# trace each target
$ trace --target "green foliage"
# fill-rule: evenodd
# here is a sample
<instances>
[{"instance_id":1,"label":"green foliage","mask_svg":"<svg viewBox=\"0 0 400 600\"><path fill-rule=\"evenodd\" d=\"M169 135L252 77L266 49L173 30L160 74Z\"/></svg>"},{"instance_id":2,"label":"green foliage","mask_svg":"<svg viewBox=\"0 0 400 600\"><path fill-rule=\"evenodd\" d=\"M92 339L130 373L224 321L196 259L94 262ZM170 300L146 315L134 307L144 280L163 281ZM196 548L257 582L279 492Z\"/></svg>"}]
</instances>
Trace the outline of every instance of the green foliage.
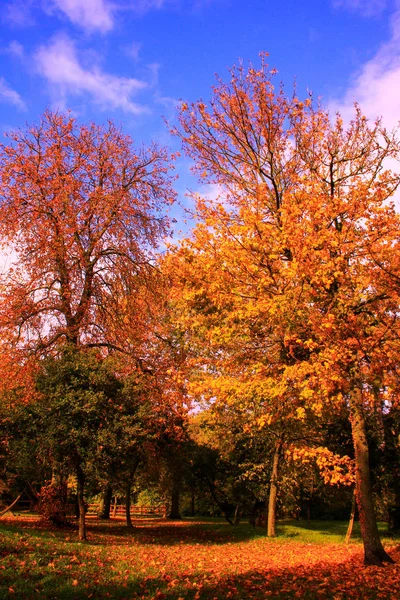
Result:
<instances>
[{"instance_id":1,"label":"green foliage","mask_svg":"<svg viewBox=\"0 0 400 600\"><path fill-rule=\"evenodd\" d=\"M47 458L45 452L39 457L38 446L38 437L42 427L42 423L34 418L31 406L25 403L23 398L13 394L3 394L0 400L0 423L2 434L0 445L0 496L6 506L20 493L27 487L34 498L39 485L51 475Z\"/></svg>"},{"instance_id":2,"label":"green foliage","mask_svg":"<svg viewBox=\"0 0 400 600\"><path fill-rule=\"evenodd\" d=\"M113 427L116 408L122 385L113 372L110 363L91 350L80 351L73 348L66 348L60 358L48 358L43 363L42 370L37 379L37 388L42 397L33 408L35 418L41 421L43 434L41 441L42 450L46 448L57 462L68 462L74 467L89 463L101 450L104 444L110 443L109 429Z\"/></svg>"},{"instance_id":3,"label":"green foliage","mask_svg":"<svg viewBox=\"0 0 400 600\"><path fill-rule=\"evenodd\" d=\"M162 500L157 490L153 489L143 489L138 493L136 502L135 504L139 506L152 506L160 504Z\"/></svg>"}]
</instances>

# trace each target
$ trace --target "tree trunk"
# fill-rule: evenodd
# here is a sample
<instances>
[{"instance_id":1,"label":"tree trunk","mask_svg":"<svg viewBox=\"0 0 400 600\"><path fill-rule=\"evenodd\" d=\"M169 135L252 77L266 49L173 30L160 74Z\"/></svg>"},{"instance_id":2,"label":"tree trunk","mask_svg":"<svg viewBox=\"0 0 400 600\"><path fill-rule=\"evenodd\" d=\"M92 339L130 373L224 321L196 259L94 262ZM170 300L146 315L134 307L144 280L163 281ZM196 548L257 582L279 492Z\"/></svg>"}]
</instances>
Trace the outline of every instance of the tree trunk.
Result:
<instances>
[{"instance_id":1,"label":"tree trunk","mask_svg":"<svg viewBox=\"0 0 400 600\"><path fill-rule=\"evenodd\" d=\"M132 528L133 528L133 526L131 516L131 493L133 476L130 474L127 481L126 485L125 494L125 499L126 519L126 523L127 527Z\"/></svg>"},{"instance_id":2,"label":"tree trunk","mask_svg":"<svg viewBox=\"0 0 400 600\"><path fill-rule=\"evenodd\" d=\"M268 504L267 523L267 537L275 537L276 533L276 509L277 499L279 468L280 453L282 445L282 440L280 439L276 442L273 458L272 470L270 482L270 487Z\"/></svg>"},{"instance_id":3,"label":"tree trunk","mask_svg":"<svg viewBox=\"0 0 400 600\"><path fill-rule=\"evenodd\" d=\"M309 496L306 500L306 516L307 524L310 525L311 517L311 497Z\"/></svg>"},{"instance_id":4,"label":"tree trunk","mask_svg":"<svg viewBox=\"0 0 400 600\"><path fill-rule=\"evenodd\" d=\"M77 485L77 494L79 514L78 518L79 520L79 530L78 535L80 540L86 540L86 532L85 511L84 493L85 477L83 472L80 466L76 467Z\"/></svg>"},{"instance_id":5,"label":"tree trunk","mask_svg":"<svg viewBox=\"0 0 400 600\"><path fill-rule=\"evenodd\" d=\"M191 490L191 499L190 512L190 516L193 517L195 516L195 490L194 485Z\"/></svg>"},{"instance_id":6,"label":"tree trunk","mask_svg":"<svg viewBox=\"0 0 400 600\"><path fill-rule=\"evenodd\" d=\"M0 517L4 515L9 511L11 511L13 507L17 504L23 493L22 491L22 493L17 496L17 497L11 504L1 511L0 512Z\"/></svg>"},{"instance_id":7,"label":"tree trunk","mask_svg":"<svg viewBox=\"0 0 400 600\"><path fill-rule=\"evenodd\" d=\"M359 512L359 518L361 531L364 547L364 564L369 565L377 565L381 566L383 562L394 562L384 549L381 542L378 530L373 501L372 487L370 475L369 458L369 452L363 408L362 388L355 388L351 394L350 403L352 434L355 452L356 490L357 503Z\"/></svg>"},{"instance_id":8,"label":"tree trunk","mask_svg":"<svg viewBox=\"0 0 400 600\"><path fill-rule=\"evenodd\" d=\"M221 502L218 498L216 487L213 481L207 476L205 476L206 483L208 484L209 490L212 497L216 504L223 514L227 522L231 525L233 525L233 523L229 516L228 511L227 503L225 502Z\"/></svg>"},{"instance_id":9,"label":"tree trunk","mask_svg":"<svg viewBox=\"0 0 400 600\"><path fill-rule=\"evenodd\" d=\"M396 533L400 531L400 490L396 488L395 493L395 505L388 508L388 528L390 532ZM399 485L396 481L396 486L400 486Z\"/></svg>"},{"instance_id":10,"label":"tree trunk","mask_svg":"<svg viewBox=\"0 0 400 600\"><path fill-rule=\"evenodd\" d=\"M234 517L234 521L233 522L235 526L238 526L240 524L241 516L241 508L240 504L236 504Z\"/></svg>"},{"instance_id":11,"label":"tree trunk","mask_svg":"<svg viewBox=\"0 0 400 600\"><path fill-rule=\"evenodd\" d=\"M305 503L306 501L306 517L307 523L309 526L311 521L312 515L312 511L314 492L314 476L312 473L307 496Z\"/></svg>"},{"instance_id":12,"label":"tree trunk","mask_svg":"<svg viewBox=\"0 0 400 600\"><path fill-rule=\"evenodd\" d=\"M58 464L57 463L52 466L51 485L52 486L61 488L63 484L64 479L63 475L63 471L62 467Z\"/></svg>"},{"instance_id":13,"label":"tree trunk","mask_svg":"<svg viewBox=\"0 0 400 600\"><path fill-rule=\"evenodd\" d=\"M180 482L175 478L173 478L171 496L171 506L170 511L168 517L170 519L176 520L180 520L181 518L179 505L180 503Z\"/></svg>"},{"instance_id":14,"label":"tree trunk","mask_svg":"<svg viewBox=\"0 0 400 600\"><path fill-rule=\"evenodd\" d=\"M137 459L133 464L128 476L126 487L125 505L126 511L126 526L132 528L133 526L131 518L131 501L132 497L131 493L132 489L132 485L136 471L140 463L140 459Z\"/></svg>"},{"instance_id":15,"label":"tree trunk","mask_svg":"<svg viewBox=\"0 0 400 600\"><path fill-rule=\"evenodd\" d=\"M353 493L351 510L349 522L345 538L345 543L349 543L352 533L354 525L356 509L356 491L354 488L354 493Z\"/></svg>"},{"instance_id":16,"label":"tree trunk","mask_svg":"<svg viewBox=\"0 0 400 600\"><path fill-rule=\"evenodd\" d=\"M114 517L116 516L118 501L118 497L116 496L114 496L114 500L113 507L112 516Z\"/></svg>"},{"instance_id":17,"label":"tree trunk","mask_svg":"<svg viewBox=\"0 0 400 600\"><path fill-rule=\"evenodd\" d=\"M55 464L52 468L51 486L57 491L57 496L60 503L62 507L62 513L65 515L61 517L60 525L67 523L67 497L68 493L67 478L66 474L62 466Z\"/></svg>"},{"instance_id":18,"label":"tree trunk","mask_svg":"<svg viewBox=\"0 0 400 600\"><path fill-rule=\"evenodd\" d=\"M112 488L110 484L106 484L105 489L104 487L103 495L99 512L99 519L110 519L110 515L112 496Z\"/></svg>"}]
</instances>

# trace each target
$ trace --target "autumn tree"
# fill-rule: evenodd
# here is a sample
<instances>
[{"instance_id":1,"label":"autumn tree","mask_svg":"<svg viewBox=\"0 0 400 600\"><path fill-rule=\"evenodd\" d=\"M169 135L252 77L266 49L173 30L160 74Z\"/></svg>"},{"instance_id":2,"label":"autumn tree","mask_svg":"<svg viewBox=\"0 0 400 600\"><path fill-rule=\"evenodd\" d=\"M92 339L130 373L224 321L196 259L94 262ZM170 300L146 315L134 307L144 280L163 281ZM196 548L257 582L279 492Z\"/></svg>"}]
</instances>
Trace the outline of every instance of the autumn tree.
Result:
<instances>
[{"instance_id":1,"label":"autumn tree","mask_svg":"<svg viewBox=\"0 0 400 600\"><path fill-rule=\"evenodd\" d=\"M210 103L181 104L180 125L175 129L202 182L218 184L221 196L215 202L197 198L198 227L171 257L181 286L176 302L181 306L181 318L205 351L200 379L214 389L214 398L240 405L250 398L265 406L265 418L304 419L309 411L322 418L325 411L342 413L343 405L348 406L355 452L357 497L367 565L391 560L381 545L376 524L369 470L366 419L375 402L382 402L390 384L395 388L393 373L398 355L398 299L394 291L398 265L386 252L397 243L399 221L390 200L399 183L398 176L384 169L387 158L398 158L399 148L396 136L387 132L379 121L370 124L356 106L354 119L346 129L339 115L334 120L308 96L305 101L285 95L283 88L274 89L273 78L263 55L260 69L235 67L228 84L219 80Z\"/></svg>"},{"instance_id":2,"label":"autumn tree","mask_svg":"<svg viewBox=\"0 0 400 600\"><path fill-rule=\"evenodd\" d=\"M382 405L398 354L398 321L396 316L398 300L379 283L382 278L381 268L371 256L371 250L381 253L391 245L398 228L398 218L389 200L398 185L398 176L384 170L384 161L398 155L398 141L383 128L380 122L369 124L357 107L355 117L346 130L339 116L331 125L326 114L311 114L306 121L302 116L296 123L303 137L297 146L310 172L312 191L306 187L297 195L297 208L288 207L287 215L297 231L303 231L298 246L292 253L302 270L308 319L312 324L315 352L310 354L307 388L312 380L318 391L309 397L332 394L349 405L355 455L357 499L367 564L377 564L389 559L381 545L375 519L370 475L367 421Z\"/></svg>"},{"instance_id":3,"label":"autumn tree","mask_svg":"<svg viewBox=\"0 0 400 600\"><path fill-rule=\"evenodd\" d=\"M84 488L91 472L95 471L95 465L101 460L102 455L113 453L118 442L122 445L124 441L121 435L121 412L130 426L136 415L129 410L129 403L122 396L123 383L115 376L112 362L103 360L97 350L78 350L73 346L65 348L59 358L50 357L44 361L37 377L37 387L41 394L37 402L27 405L33 421L37 423L38 453L50 455L53 470L62 465L76 477L79 514L79 539L86 540Z\"/></svg>"},{"instance_id":4,"label":"autumn tree","mask_svg":"<svg viewBox=\"0 0 400 600\"><path fill-rule=\"evenodd\" d=\"M104 347L109 352L121 350L128 355L120 372L136 372L139 378L150 371L143 363L142 357L147 355L149 318L146 303L146 290L154 264L154 250L168 230L165 209L175 198L170 171L172 158L165 149L153 144L148 147L135 148L132 141L110 122L105 126L79 125L72 116L46 111L39 124L9 135L9 143L0 147L0 243L13 251L14 263L3 278L0 294L0 324L4 357L10 357L0 363L5 375L3 382L8 389L15 387L15 376L9 376L8 372L23 374L29 369L29 382L34 382L43 367L31 357L62 356L66 349L87 347ZM56 384L57 398L61 395L59 382L49 376L48 381ZM36 402L37 386L31 385L30 395ZM78 462L75 470L83 472L82 481L86 475ZM65 382L65 398L71 399ZM53 397L46 387L47 397Z\"/></svg>"},{"instance_id":5,"label":"autumn tree","mask_svg":"<svg viewBox=\"0 0 400 600\"><path fill-rule=\"evenodd\" d=\"M17 348L42 353L62 342L75 345L113 345L115 335L107 329L113 292L129 286L134 289L134 282L148 267L152 250L169 229L163 209L175 198L170 173L170 158L166 150L155 145L135 149L131 139L110 122L105 126L79 125L72 116L46 111L39 124L9 135L10 143L0 146L0 242L16 253L15 265L8 272L1 288L0 297L2 335Z\"/></svg>"},{"instance_id":6,"label":"autumn tree","mask_svg":"<svg viewBox=\"0 0 400 600\"><path fill-rule=\"evenodd\" d=\"M191 434L196 443L194 449L194 470L196 475L230 523L239 524L241 514L247 514L255 525L255 510L260 517L266 513L265 507L268 503L267 488L273 489L269 496L275 512L276 506L278 480L276 452L276 432L265 424L261 427L256 425L257 417L253 412L242 410L232 402L227 407L219 398L217 404L193 417L191 425ZM275 519L269 515L268 524L270 528L267 535L275 535ZM235 513L233 518L233 507L235 507Z\"/></svg>"}]
</instances>

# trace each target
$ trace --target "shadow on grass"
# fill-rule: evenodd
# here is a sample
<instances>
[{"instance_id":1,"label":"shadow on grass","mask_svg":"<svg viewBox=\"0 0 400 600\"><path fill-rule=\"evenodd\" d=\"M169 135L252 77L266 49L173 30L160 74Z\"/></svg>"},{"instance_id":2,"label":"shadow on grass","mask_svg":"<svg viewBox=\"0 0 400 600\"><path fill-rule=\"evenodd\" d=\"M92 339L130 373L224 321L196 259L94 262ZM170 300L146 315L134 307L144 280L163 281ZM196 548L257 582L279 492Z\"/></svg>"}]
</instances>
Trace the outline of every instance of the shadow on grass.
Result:
<instances>
[{"instance_id":1,"label":"shadow on grass","mask_svg":"<svg viewBox=\"0 0 400 600\"><path fill-rule=\"evenodd\" d=\"M125 581L106 581L110 573L106 570L94 576L89 570L82 571L76 580L68 573L47 573L41 578L36 574L24 582L10 578L2 581L0 585L0 599L14 598L28 600L35 598L66 600L73 600L95 598L101 600L107 598L115 599L170 600L224 600L228 598L236 600L270 598L285 600L295 598L302 598L306 600L323 599L347 600L348 599L371 599L390 600L400 597L400 566L396 564L382 568L374 567L364 568L361 563L361 551L356 556L352 555L344 562L329 564L329 556L326 557L326 562L289 568L254 569L238 574L230 574L220 575L216 572L182 573L180 578L169 574L150 576L141 579L132 572ZM400 547L391 553L396 559L400 561Z\"/></svg>"},{"instance_id":2,"label":"shadow on grass","mask_svg":"<svg viewBox=\"0 0 400 600\"><path fill-rule=\"evenodd\" d=\"M83 548L90 546L111 546L125 545L129 542L144 545L173 546L183 544L223 545L253 540L265 536L265 531L261 529L256 529L246 524L234 527L222 522L212 523L188 520L172 521L161 519L135 519L133 523L133 528L129 528L121 521L112 520L108 521L88 520L87 525L87 541L79 545ZM34 540L43 544L58 542L79 543L77 536L77 527L60 529L47 527L39 521L33 522L0 520L0 531Z\"/></svg>"},{"instance_id":3,"label":"shadow on grass","mask_svg":"<svg viewBox=\"0 0 400 600\"><path fill-rule=\"evenodd\" d=\"M264 538L266 534L263 528L255 528L245 523L235 527L221 521L208 522L189 519L174 521L153 518L151 519L133 519L133 528L128 528L122 520L103 521L88 519L87 526L87 542L79 545L83 548L89 546L115 546L133 543L144 545L173 546L184 544L220 545L239 543ZM347 527L346 523L334 521L325 522L321 521L312 522L287 521L278 523L276 541L301 541L309 543L321 543L328 542L339 543L343 542ZM49 528L39 521L0 521L0 531L34 538L44 544L56 541L78 544L77 527L61 529ZM400 539L400 535L390 536L381 524L382 536L387 541L392 542ZM353 542L361 542L359 524L356 523L352 537Z\"/></svg>"},{"instance_id":4,"label":"shadow on grass","mask_svg":"<svg viewBox=\"0 0 400 600\"><path fill-rule=\"evenodd\" d=\"M325 521L321 520L311 521L301 521L290 520L282 522L278 522L277 529L277 535L286 538L300 537L306 541L313 542L324 542L324 538L331 538L327 541L338 543L344 541L349 523L342 521ZM384 542L400 541L400 532L393 533L388 531L387 523L379 522L378 527L381 538ZM361 542L362 540L359 521L355 521L351 537L351 541Z\"/></svg>"},{"instance_id":5,"label":"shadow on grass","mask_svg":"<svg viewBox=\"0 0 400 600\"><path fill-rule=\"evenodd\" d=\"M265 536L265 530L256 530L248 525L242 525L238 527L233 527L228 524L209 524L184 520L180 521L153 521L151 526L140 520L135 520L131 529L121 524L117 525L112 523L97 523L88 525L88 534L93 543L118 543L118 537L122 543L128 539L135 539L138 543L146 545L151 544L173 546L179 544L208 544L219 545L243 542Z\"/></svg>"}]
</instances>

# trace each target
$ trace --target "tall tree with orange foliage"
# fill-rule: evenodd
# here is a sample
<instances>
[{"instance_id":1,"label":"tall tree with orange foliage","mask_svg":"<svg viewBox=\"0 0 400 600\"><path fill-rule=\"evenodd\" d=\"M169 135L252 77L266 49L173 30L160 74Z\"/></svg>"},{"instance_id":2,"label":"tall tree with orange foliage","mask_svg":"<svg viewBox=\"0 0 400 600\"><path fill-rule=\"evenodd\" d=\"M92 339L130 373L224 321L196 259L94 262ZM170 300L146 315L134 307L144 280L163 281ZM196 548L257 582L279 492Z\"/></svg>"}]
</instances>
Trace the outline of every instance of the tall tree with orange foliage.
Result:
<instances>
[{"instance_id":1,"label":"tall tree with orange foliage","mask_svg":"<svg viewBox=\"0 0 400 600\"><path fill-rule=\"evenodd\" d=\"M81 356L81 347L100 347L123 350L130 355L130 370L147 371L141 359L147 324L146 315L141 313L147 274L153 269L154 250L169 230L165 209L175 198L170 171L172 158L166 150L154 144L147 148L134 149L132 140L110 122L107 126L79 125L72 116L46 111L38 125L10 134L10 144L0 146L0 243L14 251L16 257L14 266L6 274L0 288L0 331L5 354L16 367L31 365L31 358L48 355L66 348L73 348L77 356ZM130 314L135 314L136 329L129 339L116 330L119 320L114 318L124 297L125 307L129 296ZM84 471L78 463L82 484L80 488L80 537L85 538L83 493ZM68 385L64 383L65 396L68 401ZM7 368L3 360L0 367Z\"/></svg>"},{"instance_id":2,"label":"tall tree with orange foliage","mask_svg":"<svg viewBox=\"0 0 400 600\"><path fill-rule=\"evenodd\" d=\"M10 144L0 146L0 242L11 246L17 256L16 264L7 274L0 293L0 324L2 332L14 346L30 351L43 352L64 341L74 345L107 345L111 343L107 330L108 310L114 291L125 287L149 267L151 253L168 230L165 209L175 199L170 172L171 159L166 150L154 144L147 148L135 149L131 139L109 122L107 126L79 125L72 116L46 111L38 125L10 134Z\"/></svg>"},{"instance_id":3,"label":"tall tree with orange foliage","mask_svg":"<svg viewBox=\"0 0 400 600\"><path fill-rule=\"evenodd\" d=\"M398 296L389 290L388 277L398 277L398 264L386 254L398 242L399 220L390 199L399 184L399 176L385 170L385 160L399 157L399 141L378 122L369 123L356 106L354 119L346 129L339 115L332 123L327 112L307 98L305 102L274 88L272 72L263 55L260 69L234 68L229 83L218 82L209 105L202 102L181 106L179 126L175 130L202 181L219 185L221 198L213 202L197 198L198 225L192 238L183 242L172 258L184 292L177 302L182 308L182 318L206 350L202 376L211 379L214 397L228 403L258 402L265 405L265 418L303 419L310 409L317 416L349 405L355 452L357 494L366 565L391 560L381 545L377 528L369 473L366 419L376 402L388 397L388 384L399 356ZM382 267L382 256L391 266Z\"/></svg>"}]
</instances>

